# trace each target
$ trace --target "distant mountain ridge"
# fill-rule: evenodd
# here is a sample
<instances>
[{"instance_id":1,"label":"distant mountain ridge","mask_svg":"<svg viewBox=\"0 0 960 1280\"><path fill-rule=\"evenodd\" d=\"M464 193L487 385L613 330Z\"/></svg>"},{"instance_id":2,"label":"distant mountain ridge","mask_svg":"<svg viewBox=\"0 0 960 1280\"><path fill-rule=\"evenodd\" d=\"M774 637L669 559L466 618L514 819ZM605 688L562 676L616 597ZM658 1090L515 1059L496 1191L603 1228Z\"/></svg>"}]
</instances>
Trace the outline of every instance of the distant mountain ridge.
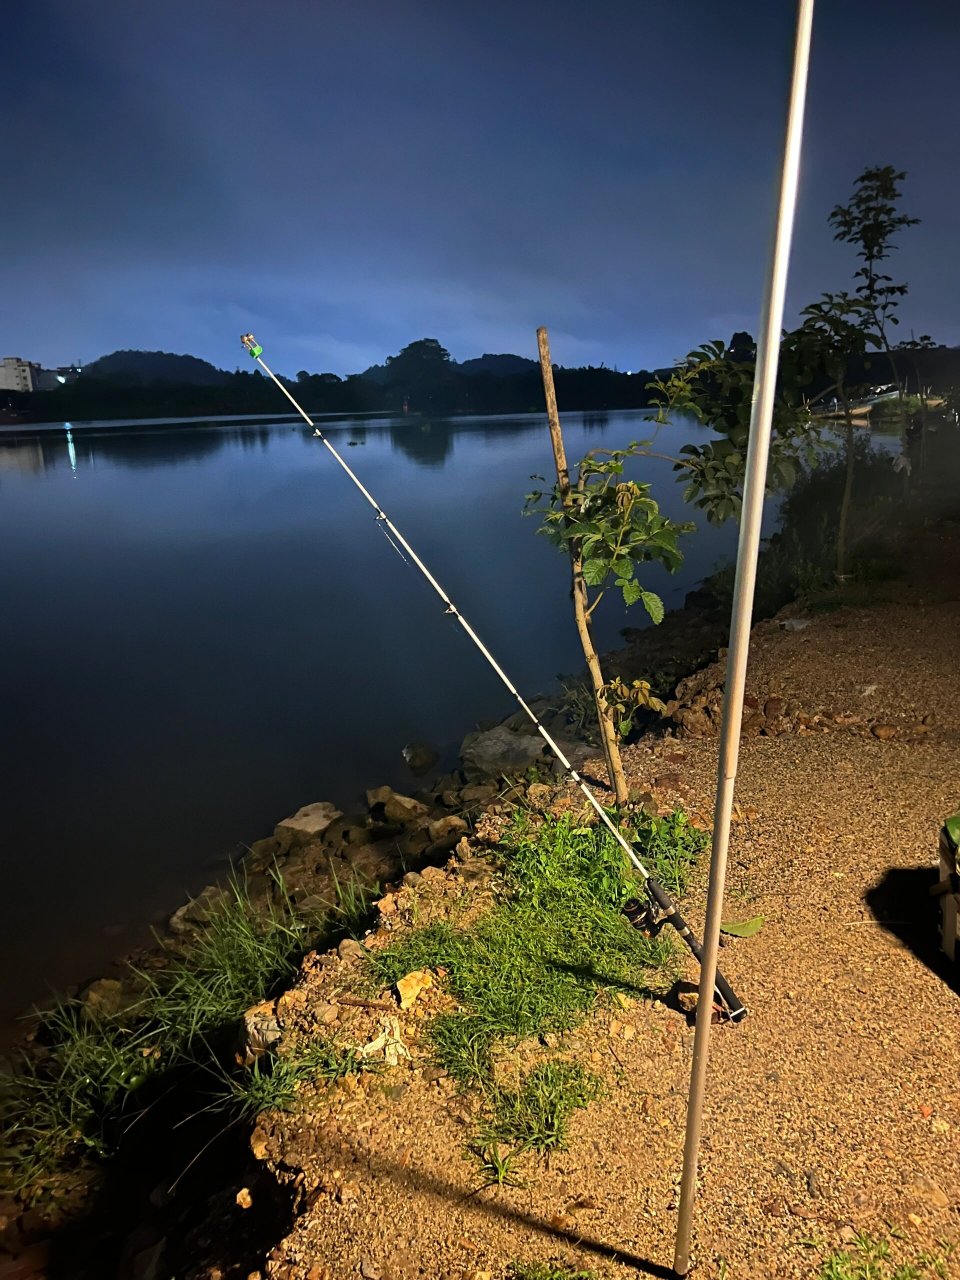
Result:
<instances>
[{"instance_id":1,"label":"distant mountain ridge","mask_svg":"<svg viewBox=\"0 0 960 1280\"><path fill-rule=\"evenodd\" d=\"M507 377L534 371L540 368L537 361L512 354L486 354L460 362L450 360L448 366L450 372L463 374L467 376L488 375L496 377ZM369 367L357 376L378 385L384 385L391 380L392 373L389 361L385 364L376 364Z\"/></svg>"},{"instance_id":2,"label":"distant mountain ridge","mask_svg":"<svg viewBox=\"0 0 960 1280\"><path fill-rule=\"evenodd\" d=\"M298 371L295 379L283 378L308 413L337 415L368 414L409 417L411 421L460 415L543 413L544 393L538 361L507 353L488 353L458 364L435 337L417 340L364 372L342 377L333 373ZM29 394L27 413L31 420L49 422L108 418L219 417L230 415L273 416L285 407L273 384L255 367L228 373L197 357L164 352L123 350L93 361L74 382ZM649 408L654 402L651 380L669 375L671 369L624 372L601 366L554 367L558 400L565 411L591 413ZM904 369L911 385L960 386L959 352L942 347L912 351ZM875 382L878 356L871 354L851 361L848 372L851 383ZM753 343L749 335L735 334L730 346L752 359ZM822 389L815 379L809 388L812 396Z\"/></svg>"},{"instance_id":3,"label":"distant mountain ridge","mask_svg":"<svg viewBox=\"0 0 960 1280\"><path fill-rule=\"evenodd\" d=\"M84 377L131 386L148 386L158 384L205 386L224 385L230 381L230 375L206 361L191 355L129 349L117 351L99 358L84 367Z\"/></svg>"},{"instance_id":4,"label":"distant mountain ridge","mask_svg":"<svg viewBox=\"0 0 960 1280\"><path fill-rule=\"evenodd\" d=\"M145 388L161 386L228 387L238 375L218 368L206 360L187 354L125 349L102 356L83 367L84 379L111 383L118 387ZM445 351L436 344L445 358L444 367L448 375L460 375L470 379L483 376L497 380L523 378L539 373L539 361L509 353L488 353L460 362L453 361ZM305 374L297 376L339 383L359 381L377 387L385 387L396 381L398 376L397 357L390 357L385 364L376 364L345 379L333 374ZM941 360L960 351L959 347L940 347L933 355ZM404 349L408 352L426 344L422 341ZM733 344L739 338L749 339L749 335L734 334ZM596 374L610 372L601 365ZM293 379L283 379L292 385Z\"/></svg>"},{"instance_id":5,"label":"distant mountain ridge","mask_svg":"<svg viewBox=\"0 0 960 1280\"><path fill-rule=\"evenodd\" d=\"M127 386L148 386L162 384L189 386L223 386L230 382L233 375L200 358L185 354L125 349L102 356L84 367L84 377ZM538 368L537 361L508 353L486 354L461 362L449 361L449 370L470 377L484 375L500 378L535 372ZM356 377L381 386L391 380L391 369L386 363L370 366Z\"/></svg>"},{"instance_id":6,"label":"distant mountain ridge","mask_svg":"<svg viewBox=\"0 0 960 1280\"><path fill-rule=\"evenodd\" d=\"M455 366L460 372L468 375L488 374L499 377L529 372L539 367L537 361L512 354L492 354L486 353L480 357L469 359Z\"/></svg>"}]
</instances>

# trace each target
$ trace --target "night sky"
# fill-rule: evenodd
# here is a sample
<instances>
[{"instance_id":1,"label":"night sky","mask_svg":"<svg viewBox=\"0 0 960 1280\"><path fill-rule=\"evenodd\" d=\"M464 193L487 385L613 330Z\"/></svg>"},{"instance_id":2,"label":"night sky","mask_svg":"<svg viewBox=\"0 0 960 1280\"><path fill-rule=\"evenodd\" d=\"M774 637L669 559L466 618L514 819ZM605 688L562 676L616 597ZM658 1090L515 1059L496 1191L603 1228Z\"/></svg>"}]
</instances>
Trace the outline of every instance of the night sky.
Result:
<instances>
[{"instance_id":1,"label":"night sky","mask_svg":"<svg viewBox=\"0 0 960 1280\"><path fill-rule=\"evenodd\" d=\"M172 0L150 5L123 0L13 0L4 6L0 74L4 131L3 265L0 352L55 365L125 347L190 352L232 369L242 361L237 334L252 327L278 371L356 372L422 335L437 337L460 360L488 351L535 355L534 327L546 323L561 364L605 363L627 369L668 363L702 340L756 328L781 144L794 17L793 0L668 0L441 3L437 0L230 0ZM923 224L903 233L893 271L910 283L900 334L927 331L950 345L960 342L960 93L960 9L953 0L821 0L815 17L813 65L788 321L822 290L844 288L855 265L850 247L834 244L825 217L866 164L891 164L908 171L903 207Z\"/></svg>"}]
</instances>

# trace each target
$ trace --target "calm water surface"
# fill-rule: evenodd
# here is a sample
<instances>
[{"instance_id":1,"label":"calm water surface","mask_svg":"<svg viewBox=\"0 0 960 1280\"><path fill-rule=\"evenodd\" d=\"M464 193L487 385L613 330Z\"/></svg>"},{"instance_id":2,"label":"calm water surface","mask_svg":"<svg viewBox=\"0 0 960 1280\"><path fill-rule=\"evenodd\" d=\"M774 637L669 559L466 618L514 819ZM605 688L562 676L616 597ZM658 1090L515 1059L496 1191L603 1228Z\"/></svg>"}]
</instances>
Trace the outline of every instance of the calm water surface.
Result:
<instances>
[{"instance_id":1,"label":"calm water surface","mask_svg":"<svg viewBox=\"0 0 960 1280\"><path fill-rule=\"evenodd\" d=\"M79 981L144 936L147 926L209 880L215 866L302 804L323 798L349 808L371 785L417 786L400 755L403 744L418 739L452 750L476 721L512 711L512 700L422 579L391 548L355 489L309 431L285 421L266 426L93 428L0 438L0 653L5 911L1 1019L8 1019L51 987ZM552 463L544 418L533 416L433 421L381 419L331 427L329 434L523 690L532 695L582 665L569 605L565 562L520 512L532 473L546 474ZM648 582L671 605L735 548L736 529L704 528L688 540L686 565L676 577L653 571ZM591 447L617 447L650 433L640 413L566 417L567 454L574 460ZM597 611L599 642L611 648L624 625L642 625L645 615L609 600ZM643 463L668 514L689 518L667 463ZM671 453L698 430L691 424L660 433L657 446Z\"/></svg>"}]
</instances>

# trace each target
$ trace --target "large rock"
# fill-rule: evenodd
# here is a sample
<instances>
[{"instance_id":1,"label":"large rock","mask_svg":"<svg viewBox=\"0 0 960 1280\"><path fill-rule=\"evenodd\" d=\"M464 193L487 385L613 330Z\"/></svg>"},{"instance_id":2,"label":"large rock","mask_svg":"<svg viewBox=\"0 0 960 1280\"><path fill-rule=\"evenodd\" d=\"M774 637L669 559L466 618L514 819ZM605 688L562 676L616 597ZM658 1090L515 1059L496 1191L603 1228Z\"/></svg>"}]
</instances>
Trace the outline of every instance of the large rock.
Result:
<instances>
[{"instance_id":1,"label":"large rock","mask_svg":"<svg viewBox=\"0 0 960 1280\"><path fill-rule=\"evenodd\" d=\"M280 853L280 845L276 837L271 836L251 843L243 859L244 865L248 868L255 871L262 871L267 869L275 863Z\"/></svg>"},{"instance_id":2,"label":"large rock","mask_svg":"<svg viewBox=\"0 0 960 1280\"><path fill-rule=\"evenodd\" d=\"M427 805L410 797L393 792L384 804L384 814L387 820L405 825L417 824L428 817L430 811Z\"/></svg>"},{"instance_id":3,"label":"large rock","mask_svg":"<svg viewBox=\"0 0 960 1280\"><path fill-rule=\"evenodd\" d=\"M457 815L448 815L432 821L428 825L428 831L431 842L441 841L451 837L457 838L468 830L468 825L466 821Z\"/></svg>"},{"instance_id":4,"label":"large rock","mask_svg":"<svg viewBox=\"0 0 960 1280\"><path fill-rule=\"evenodd\" d=\"M391 787L386 785L366 790L366 798L368 807L371 811L375 810L378 806L383 806L386 802L394 793Z\"/></svg>"},{"instance_id":5,"label":"large rock","mask_svg":"<svg viewBox=\"0 0 960 1280\"><path fill-rule=\"evenodd\" d=\"M85 990L82 997L84 1016L91 1021L108 1020L117 1016L135 1003L135 996L127 990L119 980L108 978L94 980Z\"/></svg>"},{"instance_id":6,"label":"large rock","mask_svg":"<svg viewBox=\"0 0 960 1280\"><path fill-rule=\"evenodd\" d=\"M292 849L315 841L329 827L331 823L343 815L330 802L316 802L300 808L295 814L278 824L274 833L281 853L285 853Z\"/></svg>"},{"instance_id":7,"label":"large rock","mask_svg":"<svg viewBox=\"0 0 960 1280\"><path fill-rule=\"evenodd\" d=\"M168 926L173 933L181 936L191 933L204 924L210 913L227 895L228 891L222 885L208 885L195 897L189 900L174 912L168 922Z\"/></svg>"},{"instance_id":8,"label":"large rock","mask_svg":"<svg viewBox=\"0 0 960 1280\"><path fill-rule=\"evenodd\" d=\"M345 850L347 847L363 843L371 838L372 826L366 814L339 815L324 831L322 839L324 845L333 850Z\"/></svg>"},{"instance_id":9,"label":"large rock","mask_svg":"<svg viewBox=\"0 0 960 1280\"><path fill-rule=\"evenodd\" d=\"M499 793L499 789L496 783L489 782L466 785L460 793L462 803L470 806L487 803L496 799Z\"/></svg>"},{"instance_id":10,"label":"large rock","mask_svg":"<svg viewBox=\"0 0 960 1280\"><path fill-rule=\"evenodd\" d=\"M415 776L420 777L429 772L439 761L439 753L427 744L414 742L405 745L402 749L402 754L408 766Z\"/></svg>"},{"instance_id":11,"label":"large rock","mask_svg":"<svg viewBox=\"0 0 960 1280\"><path fill-rule=\"evenodd\" d=\"M465 767L484 777L498 778L504 775L521 773L542 758L544 742L539 736L521 735L501 725L487 731L469 734L463 741L460 754Z\"/></svg>"},{"instance_id":12,"label":"large rock","mask_svg":"<svg viewBox=\"0 0 960 1280\"><path fill-rule=\"evenodd\" d=\"M282 1032L276 1015L276 1005L274 1001L267 1001L250 1008L243 1014L243 1027L244 1041L242 1053L245 1064L249 1066L258 1058L269 1052L274 1045L280 1040Z\"/></svg>"}]
</instances>

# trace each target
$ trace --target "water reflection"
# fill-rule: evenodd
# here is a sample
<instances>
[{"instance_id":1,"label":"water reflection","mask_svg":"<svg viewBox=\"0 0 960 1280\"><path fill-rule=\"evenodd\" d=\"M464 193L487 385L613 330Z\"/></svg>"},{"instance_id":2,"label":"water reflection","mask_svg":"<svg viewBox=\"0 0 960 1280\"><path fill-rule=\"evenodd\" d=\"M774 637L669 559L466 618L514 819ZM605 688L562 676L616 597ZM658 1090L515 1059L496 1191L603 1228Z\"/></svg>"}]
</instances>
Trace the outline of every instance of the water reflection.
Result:
<instances>
[{"instance_id":1,"label":"water reflection","mask_svg":"<svg viewBox=\"0 0 960 1280\"><path fill-rule=\"evenodd\" d=\"M124 467L149 469L159 466L183 466L211 456L231 445L249 446L249 433L241 430L203 429L105 433L99 435L90 443L102 459Z\"/></svg>"},{"instance_id":2,"label":"water reflection","mask_svg":"<svg viewBox=\"0 0 960 1280\"><path fill-rule=\"evenodd\" d=\"M105 431L91 430L65 423L62 432L47 431L30 436L18 432L15 437L0 435L0 470L31 472L54 470L66 464L74 477L84 465L94 466L97 458L123 466L141 468L182 465L213 454L229 445L267 450L271 436L270 430L225 430L221 428Z\"/></svg>"},{"instance_id":3,"label":"water reflection","mask_svg":"<svg viewBox=\"0 0 960 1280\"><path fill-rule=\"evenodd\" d=\"M95 465L96 458L119 466L141 469L192 464L231 447L246 453L266 453L279 435L288 434L310 440L314 431L298 422L228 427L213 420L185 425L148 423L118 427L63 423L63 433L50 428L33 434L0 435L0 470L45 471L67 463L73 476L85 465ZM508 437L527 437L544 433L546 420L541 414L527 414L455 419L407 417L325 420L318 424L337 449L388 441L394 450L419 467L434 469L445 467L453 454L455 437L470 438L492 443ZM603 431L608 425L608 414L569 415L571 423L590 431Z\"/></svg>"},{"instance_id":4,"label":"water reflection","mask_svg":"<svg viewBox=\"0 0 960 1280\"><path fill-rule=\"evenodd\" d=\"M416 421L401 421L391 425L389 435L394 448L421 466L430 467L442 466L453 450L454 424L446 418Z\"/></svg>"},{"instance_id":5,"label":"water reflection","mask_svg":"<svg viewBox=\"0 0 960 1280\"><path fill-rule=\"evenodd\" d=\"M18 440L7 440L0 438L0 471L41 472L46 469L47 461L43 447L39 441L33 440L22 442Z\"/></svg>"},{"instance_id":6,"label":"water reflection","mask_svg":"<svg viewBox=\"0 0 960 1280\"><path fill-rule=\"evenodd\" d=\"M66 429L66 440L68 457L73 477L75 480L77 477L77 457L73 439L69 425Z\"/></svg>"}]
</instances>

